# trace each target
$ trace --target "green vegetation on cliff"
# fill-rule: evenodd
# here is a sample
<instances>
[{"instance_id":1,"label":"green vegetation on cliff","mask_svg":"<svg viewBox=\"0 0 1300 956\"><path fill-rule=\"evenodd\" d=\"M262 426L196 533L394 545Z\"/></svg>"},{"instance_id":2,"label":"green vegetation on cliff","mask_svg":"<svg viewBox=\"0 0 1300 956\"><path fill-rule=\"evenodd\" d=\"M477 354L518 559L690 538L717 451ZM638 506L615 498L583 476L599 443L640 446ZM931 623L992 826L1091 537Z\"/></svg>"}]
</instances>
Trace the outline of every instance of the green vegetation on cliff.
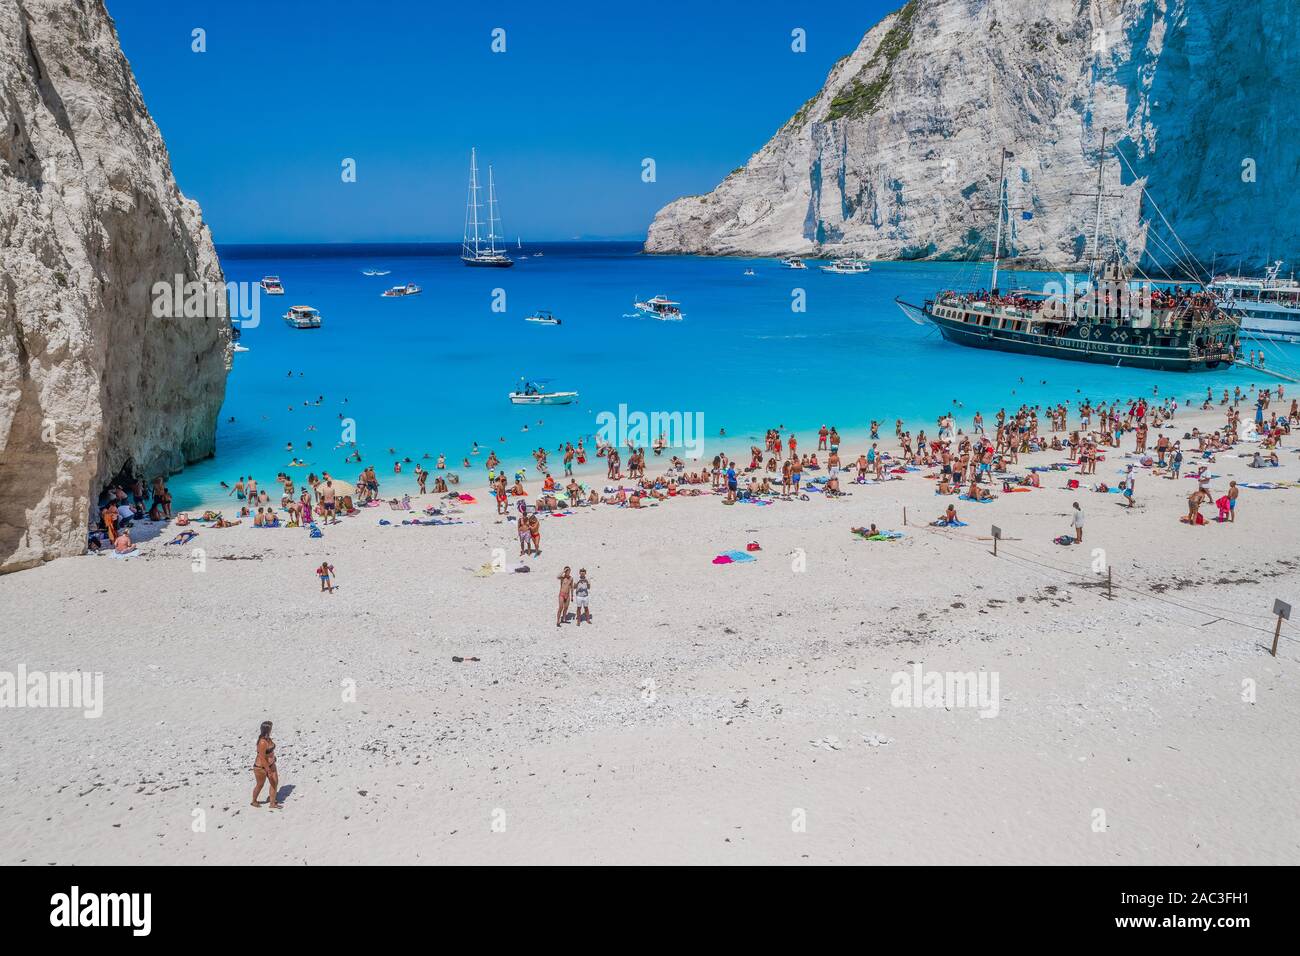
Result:
<instances>
[{"instance_id":1,"label":"green vegetation on cliff","mask_svg":"<svg viewBox=\"0 0 1300 956\"><path fill-rule=\"evenodd\" d=\"M857 118L871 114L878 108L880 99L890 83L894 63L898 57L910 44L914 21L918 6L918 0L911 0L897 13L893 23L868 62L854 79L850 82L832 99L827 117L828 122L843 118ZM879 65L879 71L874 79L864 82L861 76Z\"/></svg>"}]
</instances>

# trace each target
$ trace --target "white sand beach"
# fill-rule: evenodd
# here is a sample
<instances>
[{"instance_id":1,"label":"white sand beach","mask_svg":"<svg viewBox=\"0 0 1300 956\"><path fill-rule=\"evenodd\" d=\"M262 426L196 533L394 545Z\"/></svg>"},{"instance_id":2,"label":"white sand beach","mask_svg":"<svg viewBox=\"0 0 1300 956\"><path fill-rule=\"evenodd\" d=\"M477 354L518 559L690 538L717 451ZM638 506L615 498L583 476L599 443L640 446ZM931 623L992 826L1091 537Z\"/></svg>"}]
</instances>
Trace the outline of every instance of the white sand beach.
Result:
<instances>
[{"instance_id":1,"label":"white sand beach","mask_svg":"<svg viewBox=\"0 0 1300 956\"><path fill-rule=\"evenodd\" d=\"M1300 598L1300 549L1293 522L1300 489L1243 490L1235 523L1180 524L1194 481L1139 474L1135 509L1118 495L1064 490L1067 473L1043 472L1042 487L983 504L955 501L965 529L927 527L948 503L920 473L832 498L724 506L720 497L679 498L638 510L601 505L542 520L542 553L525 573L474 574L500 550L513 562L518 541L481 486L453 526L379 526L410 515L370 508L311 539L303 529L203 528L189 546L165 545L179 528L158 531L130 559L85 555L0 577L0 670L103 672L102 717L70 709L4 709L0 750L0 857L4 863L813 863L1296 864L1300 859L1294 792L1300 781L1300 630L1288 623L1274 659L1272 601ZM984 674L995 697L977 706L895 706L893 675L922 671ZM1300 459L1289 436L1278 468L1247 468L1248 441L1211 464L1214 498L1231 481L1300 482ZM283 808L250 807L255 740L261 720L274 720ZM556 577L564 565L589 570L593 622L555 627ZM1167 434L1222 425L1218 409L1180 412ZM1083 546L1056 546L1076 499L1086 514ZM891 542L863 541L849 529L872 522L905 535ZM337 567L338 592L322 595L313 570L325 558ZM716 554L759 543L754 562L714 566ZM1113 449L1094 478L1114 482L1126 459ZM1022 455L1020 468L1066 460L1063 452ZM1108 601L1094 548L1114 576ZM1004 533L995 558L988 537L993 523ZM842 451L846 462L865 449L856 437Z\"/></svg>"}]
</instances>

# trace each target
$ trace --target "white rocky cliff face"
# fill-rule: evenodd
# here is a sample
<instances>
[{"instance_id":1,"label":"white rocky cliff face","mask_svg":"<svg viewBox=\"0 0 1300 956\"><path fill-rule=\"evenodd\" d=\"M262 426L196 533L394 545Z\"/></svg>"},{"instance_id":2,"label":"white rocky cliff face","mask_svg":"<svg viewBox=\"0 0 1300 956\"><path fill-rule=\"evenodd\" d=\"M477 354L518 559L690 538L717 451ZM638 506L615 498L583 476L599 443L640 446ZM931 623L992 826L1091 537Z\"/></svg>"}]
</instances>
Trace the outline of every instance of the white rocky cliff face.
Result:
<instances>
[{"instance_id":1,"label":"white rocky cliff face","mask_svg":"<svg viewBox=\"0 0 1300 956\"><path fill-rule=\"evenodd\" d=\"M1088 256L1095 206L1084 194L1095 189L1102 128L1108 130L1102 232L1130 258L1174 266L1186 256L1160 215L1161 211L1198 259L1254 263L1300 254L1300 156L1290 132L1293 106L1300 96L1300 54L1286 41L1300 26L1300 7L1291 0L1079 0L913 0L869 31L855 51L834 66L824 86L748 163L707 195L681 198L660 211L649 230L645 251L717 254L851 254L877 258L982 258L992 254L1001 150L1006 149L1011 257L1054 267L1077 266Z\"/></svg>"},{"instance_id":2,"label":"white rocky cliff face","mask_svg":"<svg viewBox=\"0 0 1300 956\"><path fill-rule=\"evenodd\" d=\"M217 413L223 399L231 349L229 321L223 318L156 318L151 307L153 284L182 275L186 280L217 284L224 280L211 238L197 206L179 193L159 131L149 115L102 0L0 0L0 340L0 572L85 550L88 517L103 484L127 465L150 479L213 453Z\"/></svg>"}]
</instances>

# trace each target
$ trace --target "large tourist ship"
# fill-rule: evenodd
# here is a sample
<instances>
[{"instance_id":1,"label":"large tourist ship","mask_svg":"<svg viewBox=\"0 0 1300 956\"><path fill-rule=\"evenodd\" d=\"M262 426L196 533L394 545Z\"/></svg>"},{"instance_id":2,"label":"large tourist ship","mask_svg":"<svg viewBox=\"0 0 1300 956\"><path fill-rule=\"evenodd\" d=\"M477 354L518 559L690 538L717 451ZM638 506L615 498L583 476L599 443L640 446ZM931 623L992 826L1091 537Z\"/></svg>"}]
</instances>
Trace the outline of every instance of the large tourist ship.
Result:
<instances>
[{"instance_id":1,"label":"large tourist ship","mask_svg":"<svg viewBox=\"0 0 1300 956\"><path fill-rule=\"evenodd\" d=\"M1113 260L1089 282L1084 293L1020 292L1014 294L942 292L919 307L900 302L908 314L918 314L938 328L946 340L965 346L1080 361L1168 371L1206 370L1233 364L1237 356L1239 320L1221 309L1210 292L1170 292L1132 289L1131 274Z\"/></svg>"},{"instance_id":2,"label":"large tourist ship","mask_svg":"<svg viewBox=\"0 0 1300 956\"><path fill-rule=\"evenodd\" d=\"M1115 254L1102 263L1098 255L1101 196L1100 171L1098 183L1098 223L1093 235L1093 255L1088 280L1075 287L1072 275L1058 288L1005 294L997 288L1003 211L1007 212L1005 162L1009 155L1004 150L1000 180L998 229L994 249L992 289L978 292L944 291L919 306L896 300L906 314L919 324L932 323L946 340L964 346L1102 364L1170 371L1206 370L1233 364L1238 354L1240 318L1225 311L1212 291L1159 288L1148 281L1134 283L1132 271Z\"/></svg>"},{"instance_id":3,"label":"large tourist ship","mask_svg":"<svg viewBox=\"0 0 1300 956\"><path fill-rule=\"evenodd\" d=\"M1279 277L1282 261L1278 260L1268 267L1263 278L1223 275L1215 277L1207 288L1219 298L1223 310L1240 317L1242 338L1283 341L1293 343L1300 342L1300 284L1293 275L1285 279Z\"/></svg>"}]
</instances>

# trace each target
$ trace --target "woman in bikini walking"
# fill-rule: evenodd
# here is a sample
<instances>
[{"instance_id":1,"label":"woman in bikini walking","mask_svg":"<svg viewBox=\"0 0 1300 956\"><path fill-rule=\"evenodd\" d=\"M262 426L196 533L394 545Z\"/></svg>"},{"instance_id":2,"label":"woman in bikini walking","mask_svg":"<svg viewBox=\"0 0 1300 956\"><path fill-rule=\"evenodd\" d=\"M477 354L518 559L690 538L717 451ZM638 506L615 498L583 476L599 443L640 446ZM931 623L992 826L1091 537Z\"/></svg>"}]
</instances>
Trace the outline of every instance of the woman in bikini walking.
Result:
<instances>
[{"instance_id":1,"label":"woman in bikini walking","mask_svg":"<svg viewBox=\"0 0 1300 956\"><path fill-rule=\"evenodd\" d=\"M270 809L278 809L280 805L277 800L278 790L278 774L276 766L275 745L271 738L272 722L266 721L261 724L257 745L257 754L253 767L256 783L252 796L252 806L256 807L261 806L258 799L264 784L270 783L269 805Z\"/></svg>"}]
</instances>

